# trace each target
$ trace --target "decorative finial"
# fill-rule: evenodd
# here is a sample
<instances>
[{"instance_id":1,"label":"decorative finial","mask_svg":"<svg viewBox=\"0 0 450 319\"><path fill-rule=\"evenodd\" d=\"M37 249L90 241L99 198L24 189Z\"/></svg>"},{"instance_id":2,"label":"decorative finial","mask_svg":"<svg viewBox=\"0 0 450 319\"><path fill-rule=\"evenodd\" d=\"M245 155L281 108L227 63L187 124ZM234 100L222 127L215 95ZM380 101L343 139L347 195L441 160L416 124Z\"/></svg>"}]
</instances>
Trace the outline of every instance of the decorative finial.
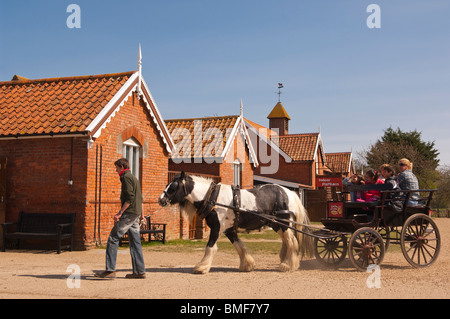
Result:
<instances>
[{"instance_id":1,"label":"decorative finial","mask_svg":"<svg viewBox=\"0 0 450 319\"><path fill-rule=\"evenodd\" d=\"M141 93L141 86L142 68L142 58L141 45L139 42L138 60L138 80L137 91L139 97Z\"/></svg>"},{"instance_id":2,"label":"decorative finial","mask_svg":"<svg viewBox=\"0 0 450 319\"><path fill-rule=\"evenodd\" d=\"M240 104L240 116L243 117L243 106L242 99L241 97Z\"/></svg>"},{"instance_id":3,"label":"decorative finial","mask_svg":"<svg viewBox=\"0 0 450 319\"><path fill-rule=\"evenodd\" d=\"M281 99L280 99L282 92L281 93L281 88L285 88L284 87L282 83L278 83L278 92L277 94L279 95L279 99L278 102L281 102Z\"/></svg>"}]
</instances>

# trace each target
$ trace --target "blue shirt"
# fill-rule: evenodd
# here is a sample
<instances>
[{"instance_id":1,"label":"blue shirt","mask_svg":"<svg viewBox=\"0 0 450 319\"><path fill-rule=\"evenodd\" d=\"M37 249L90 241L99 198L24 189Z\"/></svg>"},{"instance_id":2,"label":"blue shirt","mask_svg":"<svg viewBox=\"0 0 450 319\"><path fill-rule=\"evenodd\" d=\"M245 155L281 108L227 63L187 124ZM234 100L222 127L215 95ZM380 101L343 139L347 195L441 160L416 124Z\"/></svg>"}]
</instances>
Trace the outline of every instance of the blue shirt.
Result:
<instances>
[{"instance_id":1,"label":"blue shirt","mask_svg":"<svg viewBox=\"0 0 450 319\"><path fill-rule=\"evenodd\" d=\"M408 169L400 173L397 178L400 190L415 190L419 189L419 185L417 177L413 174L412 170ZM418 192L412 192L411 195L410 199L414 200L418 200L420 196Z\"/></svg>"}]
</instances>

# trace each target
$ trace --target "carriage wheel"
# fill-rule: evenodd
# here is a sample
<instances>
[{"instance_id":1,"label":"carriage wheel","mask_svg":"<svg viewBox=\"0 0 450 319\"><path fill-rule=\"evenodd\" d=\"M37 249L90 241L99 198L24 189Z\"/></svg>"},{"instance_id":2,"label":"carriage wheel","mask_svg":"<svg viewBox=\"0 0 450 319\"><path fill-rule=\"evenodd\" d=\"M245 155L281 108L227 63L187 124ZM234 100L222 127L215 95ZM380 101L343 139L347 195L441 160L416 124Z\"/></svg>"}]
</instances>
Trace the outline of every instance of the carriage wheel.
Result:
<instances>
[{"instance_id":1,"label":"carriage wheel","mask_svg":"<svg viewBox=\"0 0 450 319\"><path fill-rule=\"evenodd\" d=\"M350 240L349 249L349 257L352 263L358 270L362 271L366 271L368 266L372 264L380 265L384 257L385 249L383 239L379 233L375 230L371 228L367 227L363 227L354 232Z\"/></svg>"},{"instance_id":2,"label":"carriage wheel","mask_svg":"<svg viewBox=\"0 0 450 319\"><path fill-rule=\"evenodd\" d=\"M314 253L317 261L323 265L327 267L332 268L338 267L342 262L345 258L347 254L347 238L344 235L331 238L315 238L315 248Z\"/></svg>"},{"instance_id":3,"label":"carriage wheel","mask_svg":"<svg viewBox=\"0 0 450 319\"><path fill-rule=\"evenodd\" d=\"M439 254L441 241L439 231L435 223L432 218L424 214L416 214L409 217L403 226L401 234L401 246L402 252L405 258L413 267L417 268L428 267L436 260Z\"/></svg>"}]
</instances>

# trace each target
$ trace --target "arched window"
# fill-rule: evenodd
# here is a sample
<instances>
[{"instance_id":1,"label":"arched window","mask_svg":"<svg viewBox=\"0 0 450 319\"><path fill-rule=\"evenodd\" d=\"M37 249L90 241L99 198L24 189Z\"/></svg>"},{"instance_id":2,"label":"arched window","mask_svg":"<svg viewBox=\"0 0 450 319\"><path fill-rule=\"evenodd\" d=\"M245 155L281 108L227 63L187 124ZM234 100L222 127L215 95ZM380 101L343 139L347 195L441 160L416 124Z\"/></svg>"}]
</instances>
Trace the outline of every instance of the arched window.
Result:
<instances>
[{"instance_id":1,"label":"arched window","mask_svg":"<svg viewBox=\"0 0 450 319\"><path fill-rule=\"evenodd\" d=\"M137 140L132 137L123 142L123 157L127 159L129 161L131 173L137 178L139 179L140 165L140 161L141 147Z\"/></svg>"}]
</instances>

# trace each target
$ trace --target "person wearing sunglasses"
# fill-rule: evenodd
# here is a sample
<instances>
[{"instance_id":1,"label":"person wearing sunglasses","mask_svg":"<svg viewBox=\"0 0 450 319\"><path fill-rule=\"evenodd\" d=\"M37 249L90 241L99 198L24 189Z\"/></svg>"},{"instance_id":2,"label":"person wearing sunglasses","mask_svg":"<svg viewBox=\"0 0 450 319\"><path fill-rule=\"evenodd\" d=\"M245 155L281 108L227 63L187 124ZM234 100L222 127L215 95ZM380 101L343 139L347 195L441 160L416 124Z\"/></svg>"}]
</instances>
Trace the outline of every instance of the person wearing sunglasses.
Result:
<instances>
[{"instance_id":1,"label":"person wearing sunglasses","mask_svg":"<svg viewBox=\"0 0 450 319\"><path fill-rule=\"evenodd\" d=\"M415 190L419 189L419 184L417 178L412 171L413 164L406 158L401 158L398 163L398 167L400 172L397 177L399 188L402 190ZM410 206L414 206L418 204L419 196L419 192L412 192L408 204ZM403 195L404 197L407 195Z\"/></svg>"}]
</instances>

